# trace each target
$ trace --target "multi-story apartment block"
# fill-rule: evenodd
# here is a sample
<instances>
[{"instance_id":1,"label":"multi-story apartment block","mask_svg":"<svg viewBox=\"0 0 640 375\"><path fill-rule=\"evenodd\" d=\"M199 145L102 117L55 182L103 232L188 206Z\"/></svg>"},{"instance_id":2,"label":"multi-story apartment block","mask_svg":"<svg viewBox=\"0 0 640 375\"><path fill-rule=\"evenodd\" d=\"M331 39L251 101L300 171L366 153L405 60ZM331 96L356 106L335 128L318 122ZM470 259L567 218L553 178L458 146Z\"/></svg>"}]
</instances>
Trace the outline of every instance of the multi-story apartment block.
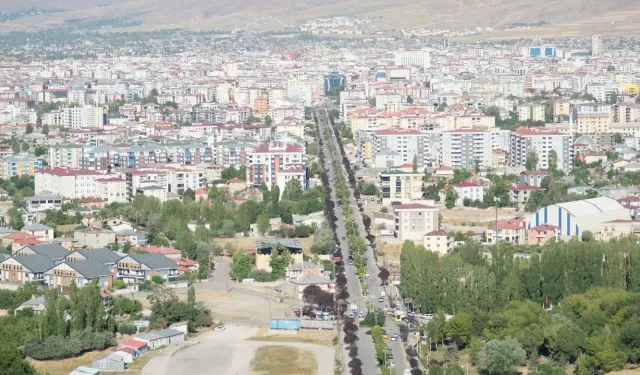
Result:
<instances>
[{"instance_id":1,"label":"multi-story apartment block","mask_svg":"<svg viewBox=\"0 0 640 375\"><path fill-rule=\"evenodd\" d=\"M49 147L49 158L48 163L50 168L80 168L84 147L84 145L67 143L62 143Z\"/></svg>"},{"instance_id":2,"label":"multi-story apartment block","mask_svg":"<svg viewBox=\"0 0 640 375\"><path fill-rule=\"evenodd\" d=\"M420 169L437 163L439 154L439 148L440 134L433 131L423 131L393 127L368 132L371 142L369 146L366 142L368 138L362 137L363 142L360 147L363 149L362 156L371 159L374 166L380 168L387 168L413 162L416 157ZM391 159L387 158L390 151L398 156ZM370 146L370 152L366 149Z\"/></svg>"},{"instance_id":3,"label":"multi-story apartment block","mask_svg":"<svg viewBox=\"0 0 640 375\"><path fill-rule=\"evenodd\" d=\"M1 161L2 169L2 176L5 180L15 176L32 176L42 168L43 159L34 155L26 153L22 153L12 156L8 156L3 160Z\"/></svg>"},{"instance_id":4,"label":"multi-story apartment block","mask_svg":"<svg viewBox=\"0 0 640 375\"><path fill-rule=\"evenodd\" d=\"M435 207L417 203L402 204L396 205L393 208L395 228L395 236L399 241L412 240L422 245L425 235L435 230L439 229L439 221L438 214L439 210Z\"/></svg>"},{"instance_id":5,"label":"multi-story apartment block","mask_svg":"<svg viewBox=\"0 0 640 375\"><path fill-rule=\"evenodd\" d=\"M619 123L631 123L640 122L640 104L630 103L620 103L615 106L614 118L614 122Z\"/></svg>"},{"instance_id":6,"label":"multi-story apartment block","mask_svg":"<svg viewBox=\"0 0 640 375\"><path fill-rule=\"evenodd\" d=\"M427 68L431 66L430 56L428 51L414 50L407 50L401 51L394 52L394 58L395 66L416 66L420 68Z\"/></svg>"},{"instance_id":7,"label":"multi-story apartment block","mask_svg":"<svg viewBox=\"0 0 640 375\"><path fill-rule=\"evenodd\" d=\"M106 178L99 178L95 180L96 187L95 185L96 198L99 198L108 203L118 202L123 203L128 201L127 184L125 179L118 177L108 177Z\"/></svg>"},{"instance_id":8,"label":"multi-story apartment block","mask_svg":"<svg viewBox=\"0 0 640 375\"><path fill-rule=\"evenodd\" d=\"M47 191L65 198L72 199L90 197L97 197L96 192L96 180L102 178L107 178L114 175L108 175L104 172L78 169L62 168L51 168L49 169L42 169L35 174L35 193L38 194Z\"/></svg>"},{"instance_id":9,"label":"multi-story apartment block","mask_svg":"<svg viewBox=\"0 0 640 375\"><path fill-rule=\"evenodd\" d=\"M285 166L296 165L304 165L306 159L304 147L293 144L281 142L273 142L253 148L248 155L248 164L246 182L251 185L258 186L263 184L270 187L278 182L277 177L279 172L285 170Z\"/></svg>"},{"instance_id":10,"label":"multi-story apartment block","mask_svg":"<svg viewBox=\"0 0 640 375\"><path fill-rule=\"evenodd\" d=\"M160 169L167 172L167 191L170 193L174 193L181 194L188 189L195 191L201 188L205 187L205 181L202 172L189 169L171 168L168 167Z\"/></svg>"},{"instance_id":11,"label":"multi-story apartment block","mask_svg":"<svg viewBox=\"0 0 640 375\"><path fill-rule=\"evenodd\" d=\"M397 170L388 170L380 173L380 191L383 205L388 205L394 202L408 203L412 201L421 199L423 195L423 174L419 172L414 173L404 172Z\"/></svg>"},{"instance_id":12,"label":"multi-story apartment block","mask_svg":"<svg viewBox=\"0 0 640 375\"><path fill-rule=\"evenodd\" d=\"M530 121L534 122L541 121L545 122L545 106L541 104L528 104L526 105L520 105L517 107L518 119L520 121Z\"/></svg>"},{"instance_id":13,"label":"multi-story apartment block","mask_svg":"<svg viewBox=\"0 0 640 375\"><path fill-rule=\"evenodd\" d=\"M442 157L441 164L455 169L461 169L472 170L476 168L486 168L492 166L492 132L473 129L459 129L461 130L447 131L442 133Z\"/></svg>"},{"instance_id":14,"label":"multi-story apartment block","mask_svg":"<svg viewBox=\"0 0 640 375\"><path fill-rule=\"evenodd\" d=\"M455 201L456 206L463 206L466 199L471 202L478 201L482 202L484 199L484 186L480 184L471 182L462 182L453 185L453 188L456 193L457 197L456 202Z\"/></svg>"},{"instance_id":15,"label":"multi-story apartment block","mask_svg":"<svg viewBox=\"0 0 640 375\"><path fill-rule=\"evenodd\" d=\"M538 161L537 167L541 169L547 169L549 166L549 154L552 150L556 152L557 158L557 167L566 170L570 169L572 161L571 156L571 135L552 131L521 128L511 133L508 161L509 166L514 167L524 166L528 155L532 153L537 153Z\"/></svg>"},{"instance_id":16,"label":"multi-story apartment block","mask_svg":"<svg viewBox=\"0 0 640 375\"><path fill-rule=\"evenodd\" d=\"M84 128L95 128L102 129L104 126L104 115L102 107L96 106L86 105L80 107L66 108L48 113L44 113L42 121L44 125L55 126L77 129Z\"/></svg>"},{"instance_id":17,"label":"multi-story apartment block","mask_svg":"<svg viewBox=\"0 0 640 375\"><path fill-rule=\"evenodd\" d=\"M132 199L136 194L144 188L153 187L158 187L166 192L168 189L168 180L166 171L154 170L132 170L125 173L125 178L127 182L127 195L128 199Z\"/></svg>"}]
</instances>

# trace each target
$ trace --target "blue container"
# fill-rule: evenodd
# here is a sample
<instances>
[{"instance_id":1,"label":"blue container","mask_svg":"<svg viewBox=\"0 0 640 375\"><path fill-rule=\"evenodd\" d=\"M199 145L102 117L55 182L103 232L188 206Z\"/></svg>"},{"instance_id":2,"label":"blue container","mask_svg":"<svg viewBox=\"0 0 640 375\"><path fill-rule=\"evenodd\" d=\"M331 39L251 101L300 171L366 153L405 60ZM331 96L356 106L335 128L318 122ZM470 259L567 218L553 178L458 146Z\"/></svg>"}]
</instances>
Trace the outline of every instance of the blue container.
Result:
<instances>
[{"instance_id":1,"label":"blue container","mask_svg":"<svg viewBox=\"0 0 640 375\"><path fill-rule=\"evenodd\" d=\"M271 329L280 330L299 330L300 328L300 324L299 320L295 319L272 319L270 323L270 327Z\"/></svg>"}]
</instances>

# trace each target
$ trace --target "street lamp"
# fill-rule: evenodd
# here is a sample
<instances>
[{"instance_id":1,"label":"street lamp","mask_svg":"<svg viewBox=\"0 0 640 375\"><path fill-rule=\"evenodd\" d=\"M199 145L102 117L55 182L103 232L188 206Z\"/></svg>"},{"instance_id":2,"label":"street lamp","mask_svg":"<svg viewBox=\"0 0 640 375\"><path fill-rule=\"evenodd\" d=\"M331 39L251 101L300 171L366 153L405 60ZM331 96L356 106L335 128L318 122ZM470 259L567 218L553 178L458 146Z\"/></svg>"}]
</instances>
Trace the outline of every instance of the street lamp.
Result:
<instances>
[{"instance_id":1,"label":"street lamp","mask_svg":"<svg viewBox=\"0 0 640 375\"><path fill-rule=\"evenodd\" d=\"M495 219L496 223L495 232L495 244L497 248L499 240L498 229L498 203L500 202L500 198L494 196L494 202L496 210L495 213Z\"/></svg>"}]
</instances>

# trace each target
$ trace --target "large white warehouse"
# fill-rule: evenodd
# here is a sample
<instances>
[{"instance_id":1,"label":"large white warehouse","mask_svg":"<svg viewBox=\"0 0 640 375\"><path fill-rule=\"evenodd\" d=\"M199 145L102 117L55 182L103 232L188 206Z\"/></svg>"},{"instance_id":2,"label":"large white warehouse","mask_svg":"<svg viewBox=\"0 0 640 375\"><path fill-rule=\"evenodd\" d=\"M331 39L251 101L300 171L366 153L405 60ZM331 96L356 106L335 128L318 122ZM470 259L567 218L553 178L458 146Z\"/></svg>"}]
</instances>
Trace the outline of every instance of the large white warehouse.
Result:
<instances>
[{"instance_id":1,"label":"large white warehouse","mask_svg":"<svg viewBox=\"0 0 640 375\"><path fill-rule=\"evenodd\" d=\"M629 210L624 208L620 203L613 199L604 197L561 203L544 207L527 217L527 229L543 224L549 224L554 225L560 228L559 239L565 239L581 235L585 230L597 234L600 230L600 224L608 221L617 220L630 220Z\"/></svg>"}]
</instances>

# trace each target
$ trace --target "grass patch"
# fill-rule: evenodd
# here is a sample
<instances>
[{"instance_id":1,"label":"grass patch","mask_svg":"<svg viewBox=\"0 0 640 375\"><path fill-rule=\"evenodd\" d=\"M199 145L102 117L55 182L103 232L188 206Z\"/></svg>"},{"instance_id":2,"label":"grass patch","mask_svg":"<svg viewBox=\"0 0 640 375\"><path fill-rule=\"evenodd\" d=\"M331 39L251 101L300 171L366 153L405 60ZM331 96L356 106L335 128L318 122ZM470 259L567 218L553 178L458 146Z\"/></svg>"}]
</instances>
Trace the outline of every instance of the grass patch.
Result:
<instances>
[{"instance_id":1,"label":"grass patch","mask_svg":"<svg viewBox=\"0 0 640 375\"><path fill-rule=\"evenodd\" d=\"M317 344L327 346L334 346L337 342L336 338L338 336L334 330L328 331L300 330L296 334L286 335L277 335L269 334L268 329L263 328L254 336L249 339L253 341L274 342L296 342Z\"/></svg>"},{"instance_id":2,"label":"grass patch","mask_svg":"<svg viewBox=\"0 0 640 375\"><path fill-rule=\"evenodd\" d=\"M254 374L259 375L317 375L317 361L313 353L309 350L300 349L286 346L265 346L258 348L251 362L251 369Z\"/></svg>"}]
</instances>

